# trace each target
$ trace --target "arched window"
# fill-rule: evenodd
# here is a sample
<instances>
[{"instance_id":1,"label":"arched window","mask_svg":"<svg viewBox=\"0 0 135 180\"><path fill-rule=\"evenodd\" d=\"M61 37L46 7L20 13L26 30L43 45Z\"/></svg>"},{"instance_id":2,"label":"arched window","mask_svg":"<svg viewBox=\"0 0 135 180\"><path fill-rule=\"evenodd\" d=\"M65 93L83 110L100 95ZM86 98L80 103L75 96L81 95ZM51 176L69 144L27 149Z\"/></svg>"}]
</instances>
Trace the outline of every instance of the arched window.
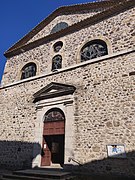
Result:
<instances>
[{"instance_id":1,"label":"arched window","mask_svg":"<svg viewBox=\"0 0 135 180\"><path fill-rule=\"evenodd\" d=\"M52 28L52 29L50 33L51 34L55 33L61 30L66 28L67 26L68 28L68 24L65 22L61 22L57 24Z\"/></svg>"},{"instance_id":2,"label":"arched window","mask_svg":"<svg viewBox=\"0 0 135 180\"><path fill-rule=\"evenodd\" d=\"M22 70L21 79L25 79L36 75L36 64L34 63L29 63L25 65Z\"/></svg>"},{"instance_id":3,"label":"arched window","mask_svg":"<svg viewBox=\"0 0 135 180\"><path fill-rule=\"evenodd\" d=\"M54 71L58 69L62 68L62 56L61 55L57 55L53 57L52 62L52 71Z\"/></svg>"},{"instance_id":4,"label":"arched window","mask_svg":"<svg viewBox=\"0 0 135 180\"><path fill-rule=\"evenodd\" d=\"M53 46L54 50L54 52L59 52L60 50L63 46L63 42L61 41L56 42Z\"/></svg>"},{"instance_id":5,"label":"arched window","mask_svg":"<svg viewBox=\"0 0 135 180\"><path fill-rule=\"evenodd\" d=\"M63 111L58 108L53 108L48 111L47 112L45 115L44 122L47 122L50 121L48 122L53 121L65 121L65 116L63 112Z\"/></svg>"},{"instance_id":6,"label":"arched window","mask_svg":"<svg viewBox=\"0 0 135 180\"><path fill-rule=\"evenodd\" d=\"M81 58L81 62L82 62L92 59L103 56L108 54L107 45L104 41L97 39L98 40L93 40L85 44L81 50L80 54Z\"/></svg>"}]
</instances>

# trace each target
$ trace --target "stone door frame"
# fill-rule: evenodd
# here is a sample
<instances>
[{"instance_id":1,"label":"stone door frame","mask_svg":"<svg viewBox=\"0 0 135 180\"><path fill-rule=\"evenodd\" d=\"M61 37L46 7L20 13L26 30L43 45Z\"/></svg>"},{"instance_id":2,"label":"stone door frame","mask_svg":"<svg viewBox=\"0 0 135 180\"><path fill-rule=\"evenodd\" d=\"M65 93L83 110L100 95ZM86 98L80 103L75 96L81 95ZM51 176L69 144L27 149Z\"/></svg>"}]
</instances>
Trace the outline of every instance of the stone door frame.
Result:
<instances>
[{"instance_id":1,"label":"stone door frame","mask_svg":"<svg viewBox=\"0 0 135 180\"><path fill-rule=\"evenodd\" d=\"M37 115L37 119L35 127L35 137L34 141L35 143L39 143L41 147L40 148L35 145L33 151L33 156L36 154L38 154L32 163L32 167L41 167L41 152L42 142L43 132L43 128L44 122L43 124L44 119L44 115L45 115L47 111L53 108L58 108L62 110L64 112L65 116L65 140L64 153L65 151L64 158L64 165L68 164L72 164L68 162L69 158L73 157L74 153L73 145L74 143L74 112L73 99L73 95L64 95L66 96L61 96L59 97L42 100L36 102Z\"/></svg>"}]
</instances>

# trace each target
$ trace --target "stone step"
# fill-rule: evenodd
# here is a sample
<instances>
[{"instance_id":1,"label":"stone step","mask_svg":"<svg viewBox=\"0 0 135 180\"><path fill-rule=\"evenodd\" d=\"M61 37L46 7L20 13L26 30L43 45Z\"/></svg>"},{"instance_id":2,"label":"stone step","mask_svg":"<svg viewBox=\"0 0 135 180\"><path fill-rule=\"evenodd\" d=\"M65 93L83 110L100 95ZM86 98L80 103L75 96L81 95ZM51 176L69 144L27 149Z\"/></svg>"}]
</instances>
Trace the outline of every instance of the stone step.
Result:
<instances>
[{"instance_id":1,"label":"stone step","mask_svg":"<svg viewBox=\"0 0 135 180\"><path fill-rule=\"evenodd\" d=\"M21 179L30 180L50 180L54 179L59 180L57 179L64 180L71 179L72 177L71 173L69 172L67 172L59 170L54 170L38 169L29 169L27 170L16 171L12 173L14 174L4 174L2 179L5 180L14 180L12 179L16 180L20 179L21 180Z\"/></svg>"}]
</instances>

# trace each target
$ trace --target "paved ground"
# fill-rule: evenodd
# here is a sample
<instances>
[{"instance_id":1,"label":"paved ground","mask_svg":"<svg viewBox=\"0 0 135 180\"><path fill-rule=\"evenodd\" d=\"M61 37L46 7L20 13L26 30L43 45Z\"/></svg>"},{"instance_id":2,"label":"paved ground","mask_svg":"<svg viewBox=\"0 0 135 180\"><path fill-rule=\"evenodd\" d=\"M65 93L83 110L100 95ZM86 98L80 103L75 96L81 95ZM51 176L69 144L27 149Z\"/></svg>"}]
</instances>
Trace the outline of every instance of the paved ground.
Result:
<instances>
[{"instance_id":1,"label":"paved ground","mask_svg":"<svg viewBox=\"0 0 135 180\"><path fill-rule=\"evenodd\" d=\"M2 169L0 169L0 180L1 180L2 175L5 174L11 174L12 172L13 171Z\"/></svg>"},{"instance_id":2,"label":"paved ground","mask_svg":"<svg viewBox=\"0 0 135 180\"><path fill-rule=\"evenodd\" d=\"M118 177L114 176L116 177L108 176L97 176L83 175L79 175L76 177L72 179L75 180L135 180L135 178L130 178L122 177ZM10 174L13 172L10 170L0 169L0 180L1 180L2 174ZM30 170L25 170L28 171L32 171ZM51 173L51 171L48 172Z\"/></svg>"},{"instance_id":3,"label":"paved ground","mask_svg":"<svg viewBox=\"0 0 135 180\"><path fill-rule=\"evenodd\" d=\"M89 176L91 175L87 176L80 176L82 175L78 176L72 179L75 180L135 180L135 178L129 178L123 177L119 177L113 176L115 177L109 176Z\"/></svg>"}]
</instances>

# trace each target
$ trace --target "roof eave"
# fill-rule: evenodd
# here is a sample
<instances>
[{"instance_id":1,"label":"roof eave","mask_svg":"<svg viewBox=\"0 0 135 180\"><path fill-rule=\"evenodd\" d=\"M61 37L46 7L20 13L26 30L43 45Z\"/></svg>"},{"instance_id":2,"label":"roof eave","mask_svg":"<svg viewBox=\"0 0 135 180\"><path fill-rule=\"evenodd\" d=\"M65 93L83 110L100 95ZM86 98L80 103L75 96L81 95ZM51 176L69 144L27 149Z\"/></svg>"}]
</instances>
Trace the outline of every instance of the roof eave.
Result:
<instances>
[{"instance_id":1,"label":"roof eave","mask_svg":"<svg viewBox=\"0 0 135 180\"><path fill-rule=\"evenodd\" d=\"M135 6L135 1L129 0L123 0L123 2L112 7L104 11L93 16L75 24L73 24L73 25L61 30L62 31L57 32L53 34L51 34L43 38L37 40L33 42L31 42L27 44L21 45L16 48L12 49L11 48L4 53L5 57L9 58L10 57L14 56L31 49L48 42L52 40L54 40L61 37L65 36L65 35L73 33L73 32L81 29L86 27L97 23L103 20L120 13Z\"/></svg>"},{"instance_id":2,"label":"roof eave","mask_svg":"<svg viewBox=\"0 0 135 180\"><path fill-rule=\"evenodd\" d=\"M57 9L46 18L42 21L27 34L16 43L7 50L7 51L5 52L10 51L17 48L17 47L21 46L26 43L36 34L44 27L50 23L54 18L61 14L66 13L70 13L77 12L85 10L92 10L96 9L94 10L101 8L105 8L113 5L117 3L122 0L117 0L117 2L114 0L106 1L108 0L102 0L104 1L97 2L93 2L81 4L74 5L68 6L64 6L60 7Z\"/></svg>"}]
</instances>

